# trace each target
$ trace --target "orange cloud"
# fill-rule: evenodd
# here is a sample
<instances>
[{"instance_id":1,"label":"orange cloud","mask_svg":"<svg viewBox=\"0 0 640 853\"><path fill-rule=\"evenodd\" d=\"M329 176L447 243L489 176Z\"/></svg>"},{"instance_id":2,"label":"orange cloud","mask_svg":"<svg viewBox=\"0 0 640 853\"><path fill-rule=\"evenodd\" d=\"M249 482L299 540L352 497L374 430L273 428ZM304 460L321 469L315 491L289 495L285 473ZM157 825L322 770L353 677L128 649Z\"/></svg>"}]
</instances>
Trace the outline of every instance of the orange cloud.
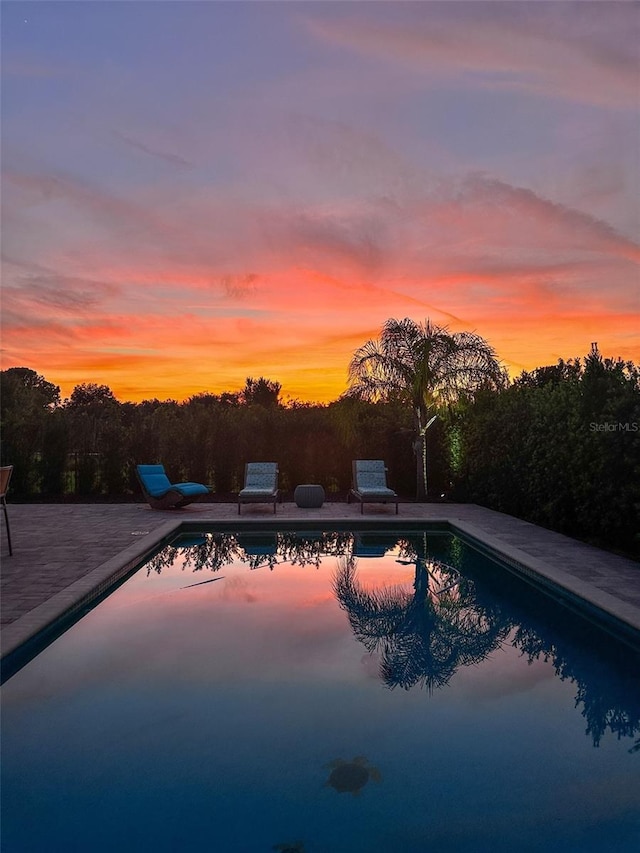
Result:
<instances>
[{"instance_id":1,"label":"orange cloud","mask_svg":"<svg viewBox=\"0 0 640 853\"><path fill-rule=\"evenodd\" d=\"M13 252L5 261L3 301L3 366L29 365L69 393L77 382L107 383L121 399L184 398L196 392L239 390L248 375L263 375L281 382L286 396L328 402L345 390L348 363L355 348L377 333L387 317L429 318L457 329L472 329L487 337L514 372L586 353L593 339L605 353L639 359L637 270L640 246L605 221L494 177L480 174L402 189L396 196L372 197L353 196L308 203L249 202L224 192L202 190L176 201L160 188L131 191L124 197L71 177L20 172L9 175L14 205L8 227ZM35 235L42 234L38 257L26 259L20 236L25 221Z\"/></svg>"}]
</instances>

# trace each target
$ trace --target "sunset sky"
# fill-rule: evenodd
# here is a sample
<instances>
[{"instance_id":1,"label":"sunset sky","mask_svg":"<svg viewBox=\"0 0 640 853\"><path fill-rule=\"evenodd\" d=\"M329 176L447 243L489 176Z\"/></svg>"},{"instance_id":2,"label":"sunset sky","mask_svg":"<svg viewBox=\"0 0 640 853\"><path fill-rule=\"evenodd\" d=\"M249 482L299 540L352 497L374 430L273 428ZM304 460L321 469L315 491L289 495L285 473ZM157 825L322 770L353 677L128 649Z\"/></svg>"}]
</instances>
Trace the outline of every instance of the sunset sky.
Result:
<instances>
[{"instance_id":1,"label":"sunset sky","mask_svg":"<svg viewBox=\"0 0 640 853\"><path fill-rule=\"evenodd\" d=\"M284 398L328 402L345 390L349 357L391 317L413 317L484 335L512 373L586 354L595 340L604 355L640 361L640 5L628 2L76 2L2 3L2 367L28 366L60 386L64 397L80 382L107 383L120 400L185 398L197 392L239 391L248 375L280 381Z\"/></svg>"}]
</instances>

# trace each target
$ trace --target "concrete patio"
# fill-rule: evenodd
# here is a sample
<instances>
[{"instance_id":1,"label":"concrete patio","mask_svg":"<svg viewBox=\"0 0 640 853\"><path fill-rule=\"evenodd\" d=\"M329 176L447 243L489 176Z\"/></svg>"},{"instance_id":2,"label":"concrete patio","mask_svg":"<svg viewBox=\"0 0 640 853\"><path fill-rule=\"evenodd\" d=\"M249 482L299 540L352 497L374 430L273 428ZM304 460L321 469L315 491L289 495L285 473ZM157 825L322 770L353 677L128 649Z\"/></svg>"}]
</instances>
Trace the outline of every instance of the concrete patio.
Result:
<instances>
[{"instance_id":1,"label":"concrete patio","mask_svg":"<svg viewBox=\"0 0 640 853\"><path fill-rule=\"evenodd\" d=\"M9 654L69 610L135 566L155 545L185 522L249 524L274 521L271 506L245 505L239 519L236 503L198 503L179 511L152 511L145 503L133 504L16 504L9 507L13 552L9 557L5 527L1 539L1 632L2 656ZM327 502L319 509L300 509L293 503L278 504L275 521L326 522L328 528L334 521L377 522L386 528L400 526L410 520L448 523L540 577L547 579L640 632L640 564L506 515L476 505L402 503L397 517L391 505L367 505L362 516L359 504Z\"/></svg>"}]
</instances>

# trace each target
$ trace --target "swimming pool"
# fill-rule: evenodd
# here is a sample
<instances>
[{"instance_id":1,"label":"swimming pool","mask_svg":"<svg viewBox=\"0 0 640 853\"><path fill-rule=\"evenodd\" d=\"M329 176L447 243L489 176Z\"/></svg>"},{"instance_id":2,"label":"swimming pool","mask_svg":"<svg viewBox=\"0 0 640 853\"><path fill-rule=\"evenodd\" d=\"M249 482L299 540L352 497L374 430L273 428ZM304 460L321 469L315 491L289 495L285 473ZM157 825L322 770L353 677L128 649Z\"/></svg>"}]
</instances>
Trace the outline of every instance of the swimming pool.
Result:
<instances>
[{"instance_id":1,"label":"swimming pool","mask_svg":"<svg viewBox=\"0 0 640 853\"><path fill-rule=\"evenodd\" d=\"M456 851L635 851L640 837L640 694L638 653L563 607L454 535L422 530L268 530L193 533L165 547L103 601L3 685L3 851L83 850L210 850L225 853L290 850L306 853Z\"/></svg>"}]
</instances>

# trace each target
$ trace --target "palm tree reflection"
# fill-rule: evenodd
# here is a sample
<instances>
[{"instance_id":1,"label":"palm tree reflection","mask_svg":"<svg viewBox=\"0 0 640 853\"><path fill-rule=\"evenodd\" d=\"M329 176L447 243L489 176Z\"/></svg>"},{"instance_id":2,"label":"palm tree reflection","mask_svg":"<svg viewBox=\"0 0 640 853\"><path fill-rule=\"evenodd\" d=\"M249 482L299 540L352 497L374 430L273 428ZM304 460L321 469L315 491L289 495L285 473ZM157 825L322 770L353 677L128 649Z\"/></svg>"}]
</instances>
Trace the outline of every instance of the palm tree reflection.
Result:
<instances>
[{"instance_id":1,"label":"palm tree reflection","mask_svg":"<svg viewBox=\"0 0 640 853\"><path fill-rule=\"evenodd\" d=\"M418 684L431 691L447 684L460 666L478 663L500 646L508 634L511 625L503 619L498 609L480 605L476 598L474 582L464 579L454 567L429 556L425 534L404 542L398 562L416 564L412 593L400 585L382 587L374 590L365 589L359 581L356 561L353 557L342 559L333 580L333 587L340 606L346 611L352 628L357 638L369 652L379 651L381 655L380 673L385 684L391 688L398 686L408 689Z\"/></svg>"}]
</instances>

